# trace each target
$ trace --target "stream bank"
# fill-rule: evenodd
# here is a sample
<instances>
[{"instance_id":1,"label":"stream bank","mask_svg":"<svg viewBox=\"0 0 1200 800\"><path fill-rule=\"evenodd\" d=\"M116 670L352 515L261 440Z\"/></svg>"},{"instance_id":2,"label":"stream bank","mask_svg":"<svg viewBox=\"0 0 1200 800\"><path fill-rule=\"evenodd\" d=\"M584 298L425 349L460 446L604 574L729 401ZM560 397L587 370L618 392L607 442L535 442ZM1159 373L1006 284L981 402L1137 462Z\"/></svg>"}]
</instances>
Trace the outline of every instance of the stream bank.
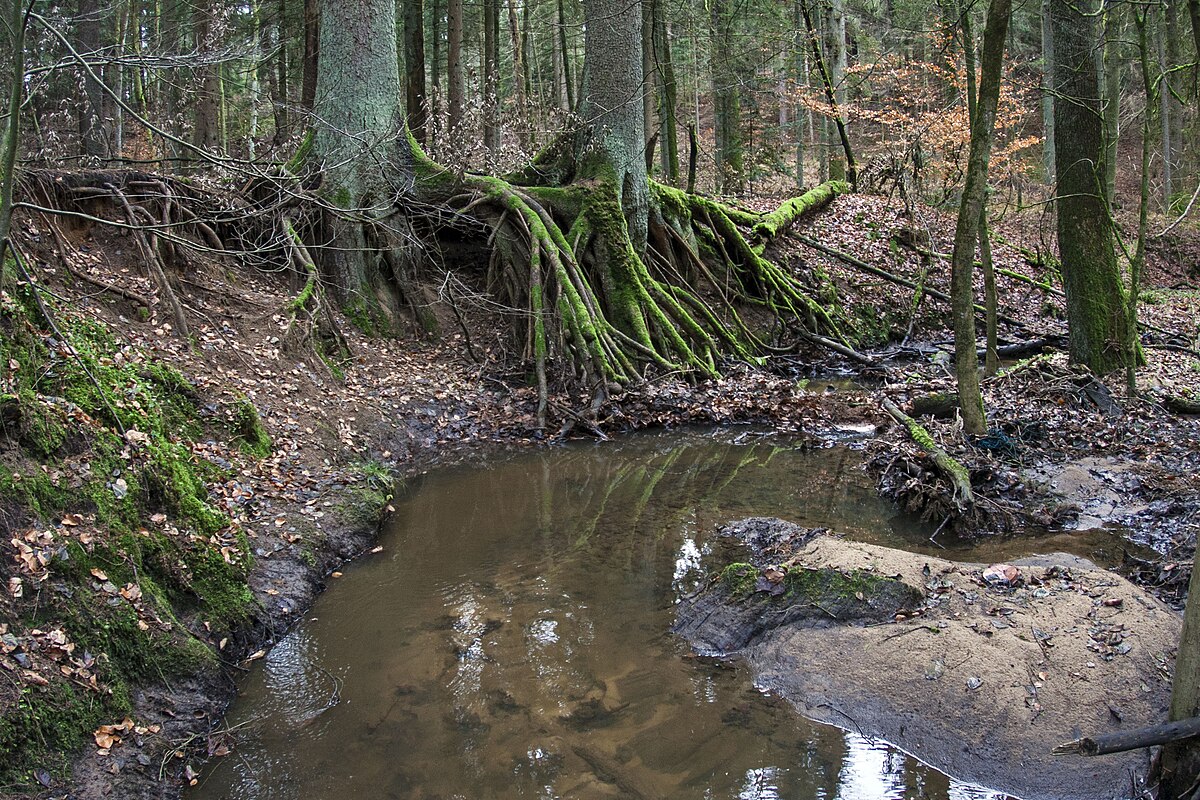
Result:
<instances>
[{"instance_id":1,"label":"stream bank","mask_svg":"<svg viewBox=\"0 0 1200 800\"><path fill-rule=\"evenodd\" d=\"M21 223L45 289L35 294L25 285L4 295L0 383L0 521L4 526L5 590L0 597L1 734L32 743L0 790L14 797L173 797L202 757L221 755L221 713L245 664L294 625L343 560L370 550L394 479L451 463L484 461L499 452L540 446L555 435L597 439L644 428L761 423L821 445L852 431L879 434L870 451L885 495L940 522L938 479L925 456L878 408L881 393L902 404L948 384L937 358L910 359L859 388L823 385L820 376L845 368L810 352L770 359L763 370L730 364L723 378L690 384L667 375L612 398L593 420L571 416L590 399L563 392L553 397L563 427L536 432L536 397L498 314L468 308L466 327L440 306L446 335L436 344L411 331L398 340L366 336L343 318L349 352L334 359L288 349L288 307L298 287L244 265L189 258L185 295L195 322L192 340L179 340L159 308L141 303L154 292L126 236L88 225L64 229L74 268L115 290L67 278L49 232L34 218ZM952 419L922 418L939 443L968 463L987 511L974 534L1009 531L1072 536L1070 500L1052 492L1056 466L1090 457L1130 462L1117 493L1143 509L1107 515L1168 556L1155 559L1142 552L1135 570L1179 599L1188 573L1196 510L1195 422L1150 403L1128 403L1127 416L1111 417L1084 394L1067 367L1050 359L985 384L985 394L1014 449L987 450L963 441ZM794 268L824 281L863 334L862 345L936 329L943 321L936 306L918 296L910 313L896 304L892 288L785 241L779 246ZM870 260L904 260L889 248L892 213L881 198L843 197L804 230ZM1146 386L1176 395L1195 391L1197 372L1186 354L1164 349L1141 374ZM1195 293L1163 290L1153 311L1195 335ZM1012 294L1029 324L1060 325L1053 305ZM1029 417L1047 422L1041 443L1016 435ZM895 271L923 277L929 265L910 258ZM847 239L867 217L875 236ZM1050 472L1039 483L1024 476L1037 469Z\"/></svg>"}]
</instances>

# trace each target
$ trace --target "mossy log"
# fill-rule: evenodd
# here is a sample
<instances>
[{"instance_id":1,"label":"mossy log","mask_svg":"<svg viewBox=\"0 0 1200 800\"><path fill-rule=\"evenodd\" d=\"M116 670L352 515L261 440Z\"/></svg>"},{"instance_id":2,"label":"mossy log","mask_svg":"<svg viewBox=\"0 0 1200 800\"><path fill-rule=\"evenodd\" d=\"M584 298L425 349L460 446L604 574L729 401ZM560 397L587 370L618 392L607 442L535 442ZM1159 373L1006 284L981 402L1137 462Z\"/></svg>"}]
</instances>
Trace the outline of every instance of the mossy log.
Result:
<instances>
[{"instance_id":1,"label":"mossy log","mask_svg":"<svg viewBox=\"0 0 1200 800\"><path fill-rule=\"evenodd\" d=\"M850 185L842 181L829 181L781 204L778 208L762 217L753 227L753 234L764 242L772 240L787 230L790 226L803 217L823 208L840 194L851 191Z\"/></svg>"},{"instance_id":2,"label":"mossy log","mask_svg":"<svg viewBox=\"0 0 1200 800\"><path fill-rule=\"evenodd\" d=\"M913 440L923 449L928 452L935 465L950 482L953 490L953 497L955 505L960 514L965 513L974 506L974 498L968 470L936 443L927 430L904 412L889 399L883 397L882 406L895 420L905 426Z\"/></svg>"}]
</instances>

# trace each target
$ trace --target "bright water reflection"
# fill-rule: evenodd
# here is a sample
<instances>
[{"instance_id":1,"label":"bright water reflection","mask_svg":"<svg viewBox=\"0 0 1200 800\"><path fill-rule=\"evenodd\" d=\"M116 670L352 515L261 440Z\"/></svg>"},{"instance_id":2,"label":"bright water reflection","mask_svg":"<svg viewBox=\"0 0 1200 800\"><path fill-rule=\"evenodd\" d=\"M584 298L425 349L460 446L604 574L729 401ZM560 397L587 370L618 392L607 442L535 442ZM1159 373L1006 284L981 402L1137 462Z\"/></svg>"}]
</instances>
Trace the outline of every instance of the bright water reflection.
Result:
<instances>
[{"instance_id":1,"label":"bright water reflection","mask_svg":"<svg viewBox=\"0 0 1200 800\"><path fill-rule=\"evenodd\" d=\"M296 800L399 798L825 798L829 800L984 800L995 795L957 782L897 751L826 726L809 724L781 702L755 689L744 670L689 657L686 647L667 633L677 597L695 589L706 565L725 545L712 535L717 523L743 516L772 514L887 544L928 547L928 531L899 519L876 498L850 450L801 451L771 439L743 446L711 436L645 436L602 447L564 448L505 461L487 470L454 470L431 475L399 497L382 553L348 567L342 580L316 603L308 620L285 638L249 676L231 715L239 747L206 775L191 799Z\"/></svg>"}]
</instances>

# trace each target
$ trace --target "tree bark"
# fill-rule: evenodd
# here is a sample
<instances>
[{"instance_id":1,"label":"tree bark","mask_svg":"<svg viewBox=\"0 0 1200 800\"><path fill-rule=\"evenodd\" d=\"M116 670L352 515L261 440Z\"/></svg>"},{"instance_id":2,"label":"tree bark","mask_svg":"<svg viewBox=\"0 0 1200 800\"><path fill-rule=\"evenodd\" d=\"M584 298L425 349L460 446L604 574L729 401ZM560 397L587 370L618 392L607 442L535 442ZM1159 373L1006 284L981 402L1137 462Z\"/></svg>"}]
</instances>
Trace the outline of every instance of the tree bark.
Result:
<instances>
[{"instance_id":1,"label":"tree bark","mask_svg":"<svg viewBox=\"0 0 1200 800\"><path fill-rule=\"evenodd\" d=\"M1120 120L1120 106L1122 71L1121 42L1123 35L1123 6L1115 0L1103 0L1103 43L1101 76L1103 80L1104 170L1106 193L1110 204L1115 200Z\"/></svg>"},{"instance_id":2,"label":"tree bark","mask_svg":"<svg viewBox=\"0 0 1200 800\"><path fill-rule=\"evenodd\" d=\"M500 113L499 81L499 4L504 0L483 0L483 48L481 52L481 70L483 86L483 138L484 146L490 154L497 154L500 144L499 111Z\"/></svg>"},{"instance_id":3,"label":"tree bark","mask_svg":"<svg viewBox=\"0 0 1200 800\"><path fill-rule=\"evenodd\" d=\"M1093 51L1095 47L1094 27L1078 6L1069 0L1050 0L1051 23L1055 62L1055 156L1057 177L1057 234L1065 288L1071 359L1102 375L1124 366L1138 355L1127 350L1129 321L1113 246L1112 223L1104 190L1102 118Z\"/></svg>"},{"instance_id":4,"label":"tree bark","mask_svg":"<svg viewBox=\"0 0 1200 800\"><path fill-rule=\"evenodd\" d=\"M0 290L4 289L6 258L10 235L17 152L20 141L20 109L24 86L25 41L26 25L22 0L7 0L4 10L4 25L0 30L0 36L5 38L10 51L10 68L3 134L0 138Z\"/></svg>"},{"instance_id":5,"label":"tree bark","mask_svg":"<svg viewBox=\"0 0 1200 800\"><path fill-rule=\"evenodd\" d=\"M714 129L717 158L718 191L738 195L744 190L744 158L741 125L741 108L739 78L736 61L736 49L733 41L735 24L734 11L728 0L711 0L711 24L712 46L711 65L714 101Z\"/></svg>"},{"instance_id":6,"label":"tree bark","mask_svg":"<svg viewBox=\"0 0 1200 800\"><path fill-rule=\"evenodd\" d=\"M557 0L557 11L558 45L560 49L560 60L563 73L566 108L568 112L576 109L576 102L570 52L568 47L567 26L564 5L564 0Z\"/></svg>"},{"instance_id":7,"label":"tree bark","mask_svg":"<svg viewBox=\"0 0 1200 800\"><path fill-rule=\"evenodd\" d=\"M671 32L663 13L661 3L655 3L654 28L655 59L661 78L662 91L660 96L659 117L662 133L662 168L667 181L674 186L678 186L680 174L678 144L678 126L676 116L678 88L671 47Z\"/></svg>"},{"instance_id":8,"label":"tree bark","mask_svg":"<svg viewBox=\"0 0 1200 800\"><path fill-rule=\"evenodd\" d=\"M1054 48L1054 41L1051 30L1051 18L1050 7L1052 0L1042 0L1041 21L1042 61L1041 103L1044 132L1043 151L1043 167L1047 184L1053 184L1055 180L1055 139L1054 116L1054 87L1055 83L1054 68L1055 59Z\"/></svg>"},{"instance_id":9,"label":"tree bark","mask_svg":"<svg viewBox=\"0 0 1200 800\"><path fill-rule=\"evenodd\" d=\"M79 126L80 152L89 166L101 163L110 158L110 150L107 121L105 116L106 94L98 81L84 73L84 91L76 107ZM104 48L101 8L98 0L80 0L77 6L77 17L76 34L80 55L89 60L97 59L102 56ZM97 67L93 70L98 74L104 71L102 67Z\"/></svg>"},{"instance_id":10,"label":"tree bark","mask_svg":"<svg viewBox=\"0 0 1200 800\"><path fill-rule=\"evenodd\" d=\"M1173 723L1200 715L1200 549L1198 549L1193 564L1184 619L1172 683L1170 719ZM1159 796L1164 800L1184 800L1200 773L1200 744L1196 738L1167 744L1162 751L1162 776Z\"/></svg>"},{"instance_id":11,"label":"tree bark","mask_svg":"<svg viewBox=\"0 0 1200 800\"><path fill-rule=\"evenodd\" d=\"M200 63L198 70L198 87L193 119L194 123L192 141L196 147L206 151L215 151L219 144L219 123L220 79L215 57L217 49L217 32L214 28L215 17L214 0L202 0L193 5L194 48Z\"/></svg>"}]
</instances>

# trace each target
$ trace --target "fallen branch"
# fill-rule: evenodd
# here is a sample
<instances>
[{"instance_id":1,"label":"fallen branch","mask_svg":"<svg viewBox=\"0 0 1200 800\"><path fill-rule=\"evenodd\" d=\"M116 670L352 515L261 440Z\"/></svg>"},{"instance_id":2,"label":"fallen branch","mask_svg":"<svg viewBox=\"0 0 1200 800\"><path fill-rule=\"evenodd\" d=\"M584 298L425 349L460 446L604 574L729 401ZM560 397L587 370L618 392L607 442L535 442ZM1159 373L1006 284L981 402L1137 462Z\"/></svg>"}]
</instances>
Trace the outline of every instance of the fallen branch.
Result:
<instances>
[{"instance_id":1,"label":"fallen branch","mask_svg":"<svg viewBox=\"0 0 1200 800\"><path fill-rule=\"evenodd\" d=\"M764 215L753 227L753 233L762 243L776 238L802 217L824 207L840 194L850 191L850 185L841 181L829 181L819 185L799 196L784 202L775 210Z\"/></svg>"},{"instance_id":2,"label":"fallen branch","mask_svg":"<svg viewBox=\"0 0 1200 800\"><path fill-rule=\"evenodd\" d=\"M808 246L859 270L891 282L923 293L947 303L952 302L949 295L936 289L920 286L914 282L867 263L850 254L829 247L807 236L800 234L793 234L793 238ZM1024 322L1005 314L998 314L997 318L1009 324L1022 328L1026 327ZM977 312L984 313L985 309L977 303L974 307Z\"/></svg>"},{"instance_id":3,"label":"fallen branch","mask_svg":"<svg viewBox=\"0 0 1200 800\"><path fill-rule=\"evenodd\" d=\"M888 398L882 398L882 406L896 421L904 425L915 442L929 453L935 465L952 484L955 505L959 513L964 513L975 504L969 474L965 467L936 443L926 429L906 414Z\"/></svg>"},{"instance_id":4,"label":"fallen branch","mask_svg":"<svg viewBox=\"0 0 1200 800\"><path fill-rule=\"evenodd\" d=\"M1052 750L1052 755L1074 755L1093 756L1124 752L1136 749L1165 744L1200 735L1200 717L1192 717L1187 719L1127 731L1123 731L1091 737L1086 737L1060 744Z\"/></svg>"}]
</instances>

